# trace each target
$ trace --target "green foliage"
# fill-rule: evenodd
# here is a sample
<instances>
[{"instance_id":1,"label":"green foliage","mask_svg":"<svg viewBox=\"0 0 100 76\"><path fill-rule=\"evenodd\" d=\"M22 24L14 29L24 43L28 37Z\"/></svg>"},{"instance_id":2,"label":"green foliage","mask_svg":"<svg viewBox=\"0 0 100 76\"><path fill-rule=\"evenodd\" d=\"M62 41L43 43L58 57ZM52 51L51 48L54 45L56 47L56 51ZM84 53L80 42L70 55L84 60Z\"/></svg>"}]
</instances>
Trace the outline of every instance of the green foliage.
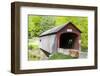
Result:
<instances>
[{"instance_id":1,"label":"green foliage","mask_svg":"<svg viewBox=\"0 0 100 76\"><path fill-rule=\"evenodd\" d=\"M82 31L81 38L81 48L83 49L87 49L88 47L87 48L88 44L88 18L87 17L73 16L39 16L29 15L28 17L29 21L28 24L29 22L28 33L28 37L30 38L37 37L42 33L47 30L52 28L56 26L60 26L68 22L71 22L77 26L75 27L77 27Z\"/></svg>"},{"instance_id":2,"label":"green foliage","mask_svg":"<svg viewBox=\"0 0 100 76\"><path fill-rule=\"evenodd\" d=\"M68 22L71 22L77 26L75 27L77 27L82 31L81 38L81 45L82 47L80 48L85 49L89 48L87 47L88 45L88 19L89 18L85 17L71 16L63 17L65 16L61 17L57 16L59 17L56 17L56 23L57 25L61 25Z\"/></svg>"},{"instance_id":3,"label":"green foliage","mask_svg":"<svg viewBox=\"0 0 100 76\"><path fill-rule=\"evenodd\" d=\"M55 19L56 22L55 23L56 26L60 25L59 26L64 24L65 23L69 22L67 21L67 17L63 16L57 16Z\"/></svg>"},{"instance_id":4,"label":"green foliage","mask_svg":"<svg viewBox=\"0 0 100 76\"><path fill-rule=\"evenodd\" d=\"M82 52L87 52L88 50L88 48L86 47L81 46L82 48L81 47Z\"/></svg>"},{"instance_id":5,"label":"green foliage","mask_svg":"<svg viewBox=\"0 0 100 76\"><path fill-rule=\"evenodd\" d=\"M65 55L61 53L53 53L49 58L49 60L62 59L72 59L74 58L69 55Z\"/></svg>"},{"instance_id":6,"label":"green foliage","mask_svg":"<svg viewBox=\"0 0 100 76\"><path fill-rule=\"evenodd\" d=\"M38 36L36 35L40 33L39 31L40 29L40 25L39 24L41 19L40 18L42 17L38 16L30 16L29 14L28 18L29 22L28 20L29 27L28 25L28 37L31 38L34 36Z\"/></svg>"},{"instance_id":7,"label":"green foliage","mask_svg":"<svg viewBox=\"0 0 100 76\"><path fill-rule=\"evenodd\" d=\"M28 49L31 50L35 50L39 48L39 38L35 37L33 39L29 39L28 42Z\"/></svg>"},{"instance_id":8,"label":"green foliage","mask_svg":"<svg viewBox=\"0 0 100 76\"><path fill-rule=\"evenodd\" d=\"M33 45L28 45L28 49L32 50L34 48Z\"/></svg>"},{"instance_id":9,"label":"green foliage","mask_svg":"<svg viewBox=\"0 0 100 76\"><path fill-rule=\"evenodd\" d=\"M36 55L31 53L32 52L27 52L29 53L28 56L28 60L39 60L40 58L40 57Z\"/></svg>"},{"instance_id":10,"label":"green foliage","mask_svg":"<svg viewBox=\"0 0 100 76\"><path fill-rule=\"evenodd\" d=\"M31 15L27 17L29 17L29 21L28 34L29 39L30 38L34 37L38 37L41 33L53 27L54 27L55 21L54 17L50 16L31 16Z\"/></svg>"},{"instance_id":11,"label":"green foliage","mask_svg":"<svg viewBox=\"0 0 100 76\"><path fill-rule=\"evenodd\" d=\"M29 44L28 47L30 50L37 49L38 47L38 45Z\"/></svg>"}]
</instances>

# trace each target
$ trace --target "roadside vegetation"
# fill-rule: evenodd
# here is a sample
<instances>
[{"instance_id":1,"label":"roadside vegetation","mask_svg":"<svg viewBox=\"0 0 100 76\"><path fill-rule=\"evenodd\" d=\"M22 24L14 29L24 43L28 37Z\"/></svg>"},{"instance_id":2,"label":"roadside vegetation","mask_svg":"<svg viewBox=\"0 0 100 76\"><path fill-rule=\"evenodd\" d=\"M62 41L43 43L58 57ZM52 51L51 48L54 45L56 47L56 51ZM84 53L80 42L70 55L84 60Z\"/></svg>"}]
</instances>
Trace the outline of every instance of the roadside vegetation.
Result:
<instances>
[{"instance_id":1,"label":"roadside vegetation","mask_svg":"<svg viewBox=\"0 0 100 76\"><path fill-rule=\"evenodd\" d=\"M43 16L33 15L29 15L28 18L28 60L41 60L41 59L43 60L44 59L45 61L45 57L47 59L44 53L39 49L39 35L45 31L52 28L57 26L61 26L66 23L69 22L71 22L77 26L75 27L77 27L82 31L81 38L81 51L83 52L87 52L88 48L88 18L86 17L70 16ZM49 58L48 59L60 59L60 58L64 59L68 59L72 58L69 56L67 56L57 53L58 54L54 54Z\"/></svg>"},{"instance_id":2,"label":"roadside vegetation","mask_svg":"<svg viewBox=\"0 0 100 76\"><path fill-rule=\"evenodd\" d=\"M65 55L61 53L55 53L53 54L49 57L49 60L53 60L62 59L75 59L69 55Z\"/></svg>"}]
</instances>

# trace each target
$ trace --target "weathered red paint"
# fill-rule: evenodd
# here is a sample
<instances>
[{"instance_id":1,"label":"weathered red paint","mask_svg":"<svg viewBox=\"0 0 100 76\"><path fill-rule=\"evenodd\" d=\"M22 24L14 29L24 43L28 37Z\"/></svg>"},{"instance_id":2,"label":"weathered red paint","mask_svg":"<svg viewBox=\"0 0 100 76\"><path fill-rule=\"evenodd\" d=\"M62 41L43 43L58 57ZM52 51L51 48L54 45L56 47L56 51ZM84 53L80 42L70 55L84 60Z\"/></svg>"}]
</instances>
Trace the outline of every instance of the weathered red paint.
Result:
<instances>
[{"instance_id":1,"label":"weathered red paint","mask_svg":"<svg viewBox=\"0 0 100 76\"><path fill-rule=\"evenodd\" d=\"M61 34L65 33L70 33L68 32L67 31L67 29L72 29L72 32L69 32L72 33L73 33L77 35L76 40L75 38L74 49L75 49L79 50L80 46L79 42L81 34L82 33L78 31L80 30L78 30L74 27L72 27L74 26L70 24L66 26L58 32L57 33L56 35L57 39L57 48L61 47L60 46L60 38Z\"/></svg>"}]
</instances>

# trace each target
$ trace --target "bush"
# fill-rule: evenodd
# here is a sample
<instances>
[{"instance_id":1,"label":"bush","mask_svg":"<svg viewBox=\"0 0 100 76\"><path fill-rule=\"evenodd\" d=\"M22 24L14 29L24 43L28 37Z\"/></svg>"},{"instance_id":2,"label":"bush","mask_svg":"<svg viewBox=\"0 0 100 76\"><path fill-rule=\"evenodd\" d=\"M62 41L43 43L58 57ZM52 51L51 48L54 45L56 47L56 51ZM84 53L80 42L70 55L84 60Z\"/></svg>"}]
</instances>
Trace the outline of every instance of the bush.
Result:
<instances>
[{"instance_id":1,"label":"bush","mask_svg":"<svg viewBox=\"0 0 100 76\"><path fill-rule=\"evenodd\" d=\"M86 47L81 47L81 51L84 52L88 52L88 48Z\"/></svg>"},{"instance_id":2,"label":"bush","mask_svg":"<svg viewBox=\"0 0 100 76\"><path fill-rule=\"evenodd\" d=\"M40 57L31 53L32 52L29 52L28 59L29 60L40 60Z\"/></svg>"},{"instance_id":3,"label":"bush","mask_svg":"<svg viewBox=\"0 0 100 76\"><path fill-rule=\"evenodd\" d=\"M29 44L28 47L28 49L33 50L33 49L37 49L38 47L38 45Z\"/></svg>"},{"instance_id":4,"label":"bush","mask_svg":"<svg viewBox=\"0 0 100 76\"><path fill-rule=\"evenodd\" d=\"M62 59L72 59L74 58L68 55L65 55L61 53L55 53L53 54L49 57L49 60Z\"/></svg>"}]
</instances>

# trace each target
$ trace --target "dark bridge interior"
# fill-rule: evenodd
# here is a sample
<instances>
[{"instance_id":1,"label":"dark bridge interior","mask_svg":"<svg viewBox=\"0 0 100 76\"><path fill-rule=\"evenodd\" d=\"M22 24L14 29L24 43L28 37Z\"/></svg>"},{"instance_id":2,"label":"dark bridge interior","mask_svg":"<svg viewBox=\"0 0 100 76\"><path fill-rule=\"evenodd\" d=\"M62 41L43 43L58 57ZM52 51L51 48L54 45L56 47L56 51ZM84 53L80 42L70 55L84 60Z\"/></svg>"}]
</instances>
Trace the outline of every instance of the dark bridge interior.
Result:
<instances>
[{"instance_id":1,"label":"dark bridge interior","mask_svg":"<svg viewBox=\"0 0 100 76\"><path fill-rule=\"evenodd\" d=\"M73 49L74 47L75 40L77 36L76 34L72 33L63 33L62 35L61 33L60 40L60 48L69 49Z\"/></svg>"}]
</instances>

